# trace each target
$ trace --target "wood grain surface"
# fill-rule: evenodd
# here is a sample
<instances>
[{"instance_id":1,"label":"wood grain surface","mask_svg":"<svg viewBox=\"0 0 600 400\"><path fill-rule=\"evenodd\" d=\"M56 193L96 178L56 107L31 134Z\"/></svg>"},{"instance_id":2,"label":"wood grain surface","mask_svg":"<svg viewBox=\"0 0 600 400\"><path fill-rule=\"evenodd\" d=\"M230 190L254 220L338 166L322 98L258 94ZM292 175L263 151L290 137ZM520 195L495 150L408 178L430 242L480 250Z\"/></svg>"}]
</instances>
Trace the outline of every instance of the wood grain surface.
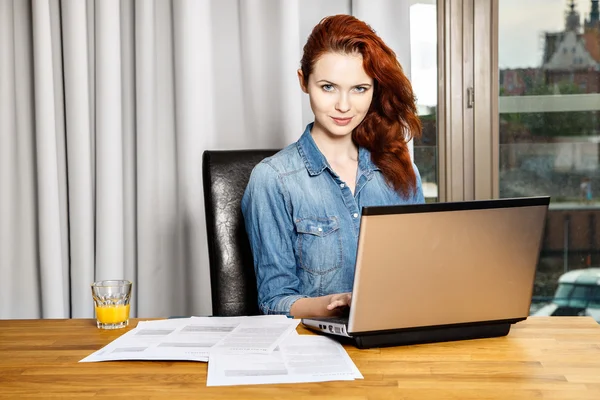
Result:
<instances>
[{"instance_id":1,"label":"wood grain surface","mask_svg":"<svg viewBox=\"0 0 600 400\"><path fill-rule=\"evenodd\" d=\"M297 399L421 399L557 399L600 400L600 326L590 317L531 317L527 320L514 325L508 337L364 350L345 347L364 376L365 380L302 384L258 385L227 387L206 387L207 364L196 362L130 361L91 363L77 362L121 335L126 330L106 331L97 329L93 320L82 319L60 320L0 320L0 399L40 398L47 399L93 398L130 399ZM299 333L309 333L299 326Z\"/></svg>"}]
</instances>

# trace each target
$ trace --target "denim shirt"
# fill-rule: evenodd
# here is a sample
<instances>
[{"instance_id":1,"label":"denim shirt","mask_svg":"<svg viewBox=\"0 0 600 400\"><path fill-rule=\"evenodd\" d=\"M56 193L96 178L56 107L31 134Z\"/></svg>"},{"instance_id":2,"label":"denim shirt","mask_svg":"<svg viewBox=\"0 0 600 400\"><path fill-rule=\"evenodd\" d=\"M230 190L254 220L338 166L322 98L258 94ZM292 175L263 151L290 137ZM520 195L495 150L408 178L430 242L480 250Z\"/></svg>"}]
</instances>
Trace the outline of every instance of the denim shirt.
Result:
<instances>
[{"instance_id":1,"label":"denim shirt","mask_svg":"<svg viewBox=\"0 0 600 400\"><path fill-rule=\"evenodd\" d=\"M312 122L298 141L259 163L253 170L242 200L241 206L252 251L257 281L259 307L264 314L289 314L292 304L300 298L347 292L352 290L362 207L370 206L424 203L421 181L417 168L413 164L417 177L417 189L412 196L405 198L392 189L386 182L382 173L373 163L369 151L359 147L358 169L354 194L331 168L311 136Z\"/></svg>"}]
</instances>

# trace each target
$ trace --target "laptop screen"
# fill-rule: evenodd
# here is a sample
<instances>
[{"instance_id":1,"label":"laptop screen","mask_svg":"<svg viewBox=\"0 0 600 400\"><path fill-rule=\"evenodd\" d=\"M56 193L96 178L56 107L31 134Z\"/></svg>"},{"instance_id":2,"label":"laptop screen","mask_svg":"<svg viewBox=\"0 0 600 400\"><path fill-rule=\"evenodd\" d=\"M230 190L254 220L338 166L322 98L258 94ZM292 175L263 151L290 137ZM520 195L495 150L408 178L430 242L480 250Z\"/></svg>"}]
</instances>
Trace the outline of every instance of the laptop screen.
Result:
<instances>
[{"instance_id":1,"label":"laptop screen","mask_svg":"<svg viewBox=\"0 0 600 400\"><path fill-rule=\"evenodd\" d=\"M526 317L529 311L535 275L549 201L548 197L508 199L400 206L364 207L362 216L353 292L348 331L354 333L466 323L506 320Z\"/></svg>"}]
</instances>

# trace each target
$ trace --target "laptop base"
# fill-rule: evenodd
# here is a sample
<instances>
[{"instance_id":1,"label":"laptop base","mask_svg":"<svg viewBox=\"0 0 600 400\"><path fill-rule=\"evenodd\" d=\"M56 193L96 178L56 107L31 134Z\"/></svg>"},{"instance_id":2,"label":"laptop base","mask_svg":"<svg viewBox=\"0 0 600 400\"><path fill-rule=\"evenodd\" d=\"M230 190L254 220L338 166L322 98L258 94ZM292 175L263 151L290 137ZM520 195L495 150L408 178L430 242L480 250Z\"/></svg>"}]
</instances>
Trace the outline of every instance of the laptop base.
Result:
<instances>
[{"instance_id":1,"label":"laptop base","mask_svg":"<svg viewBox=\"0 0 600 400\"><path fill-rule=\"evenodd\" d=\"M327 335L339 341L344 344L349 344L361 349L398 346L442 342L499 337L506 336L509 332L512 324L527 319L525 318L520 318L509 320L483 322L477 323L405 329L393 331L387 331L367 333L355 333L348 337L333 335L314 329L316 332Z\"/></svg>"},{"instance_id":2,"label":"laptop base","mask_svg":"<svg viewBox=\"0 0 600 400\"><path fill-rule=\"evenodd\" d=\"M385 332L370 334L362 334L353 336L356 347L363 349L377 347L386 347L404 345L465 340L506 336L510 330L511 324L520 320L510 321L511 322L504 321L500 323L479 324L475 325L448 326L392 332Z\"/></svg>"}]
</instances>

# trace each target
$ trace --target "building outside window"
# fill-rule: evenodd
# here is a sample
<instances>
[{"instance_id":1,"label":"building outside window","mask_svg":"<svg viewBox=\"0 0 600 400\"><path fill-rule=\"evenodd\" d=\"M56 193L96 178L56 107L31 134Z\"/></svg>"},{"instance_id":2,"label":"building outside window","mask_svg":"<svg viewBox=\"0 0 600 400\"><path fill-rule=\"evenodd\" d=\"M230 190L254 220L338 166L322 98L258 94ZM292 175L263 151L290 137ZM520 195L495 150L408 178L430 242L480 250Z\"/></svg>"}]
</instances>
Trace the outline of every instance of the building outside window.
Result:
<instances>
[{"instance_id":1,"label":"building outside window","mask_svg":"<svg viewBox=\"0 0 600 400\"><path fill-rule=\"evenodd\" d=\"M512 197L538 195L550 195L552 199L537 274L531 313L542 315L593 315L600 323L600 306L598 299L600 288L600 22L598 0L565 1L566 12L557 8L555 2L535 2L547 14L551 11L564 18L562 27L557 30L551 19L540 18L539 11L532 7L518 7L521 2L501 0L499 4L499 139L499 197ZM520 57L524 52L514 46L515 12L520 12L519 22L524 29L518 34L531 36L523 38L523 42L538 40L537 57Z\"/></svg>"}]
</instances>

